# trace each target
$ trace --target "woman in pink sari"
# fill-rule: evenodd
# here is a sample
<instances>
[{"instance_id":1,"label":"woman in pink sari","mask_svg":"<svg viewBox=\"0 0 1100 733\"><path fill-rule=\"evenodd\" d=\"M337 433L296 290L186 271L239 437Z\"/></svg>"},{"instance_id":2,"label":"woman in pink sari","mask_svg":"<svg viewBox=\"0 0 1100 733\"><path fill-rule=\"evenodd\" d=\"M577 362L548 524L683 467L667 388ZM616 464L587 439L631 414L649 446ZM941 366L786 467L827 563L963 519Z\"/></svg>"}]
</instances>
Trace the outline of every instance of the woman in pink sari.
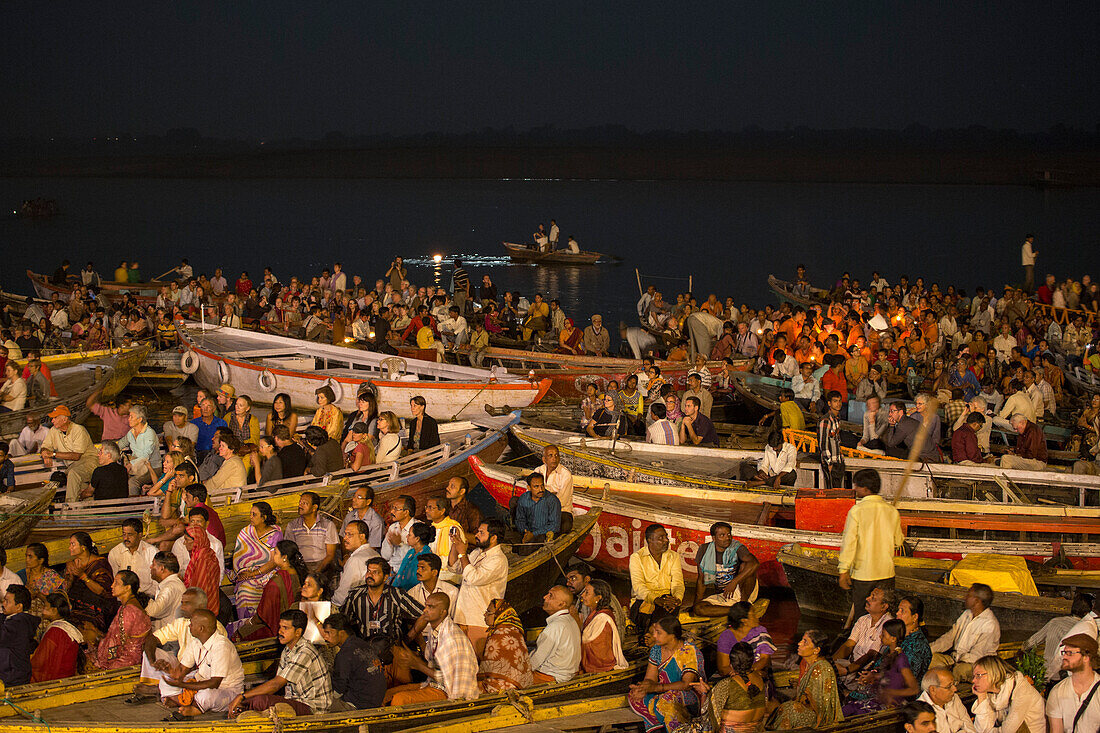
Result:
<instances>
[{"instance_id":1,"label":"woman in pink sari","mask_svg":"<svg viewBox=\"0 0 1100 733\"><path fill-rule=\"evenodd\" d=\"M112 670L134 665L140 663L144 640L151 629L151 622L144 610L148 597L139 593L140 582L136 574L129 570L120 570L115 576L110 590L120 606L105 635L97 642L89 640L88 653L88 665L91 670Z\"/></svg>"}]
</instances>

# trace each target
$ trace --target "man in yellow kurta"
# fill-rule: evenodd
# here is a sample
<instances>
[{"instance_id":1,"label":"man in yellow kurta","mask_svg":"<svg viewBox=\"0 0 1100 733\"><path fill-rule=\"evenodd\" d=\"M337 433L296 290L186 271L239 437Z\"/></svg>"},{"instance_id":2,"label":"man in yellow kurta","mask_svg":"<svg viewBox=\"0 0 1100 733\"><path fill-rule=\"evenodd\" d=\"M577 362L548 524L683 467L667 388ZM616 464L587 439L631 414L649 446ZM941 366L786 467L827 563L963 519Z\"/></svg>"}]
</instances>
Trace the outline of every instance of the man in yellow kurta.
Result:
<instances>
[{"instance_id":1,"label":"man in yellow kurta","mask_svg":"<svg viewBox=\"0 0 1100 733\"><path fill-rule=\"evenodd\" d=\"M893 560L895 549L901 546L904 540L898 510L879 496L882 480L875 469L864 469L854 473L853 480L857 501L848 513L843 531L839 556L839 587L851 591L854 613L862 613L867 597L875 587L893 588L895 574ZM850 614L847 625L851 624L855 617Z\"/></svg>"},{"instance_id":2,"label":"man in yellow kurta","mask_svg":"<svg viewBox=\"0 0 1100 733\"><path fill-rule=\"evenodd\" d=\"M645 545L629 557L632 602L630 614L638 629L639 639L645 634L651 622L659 618L677 615L685 594L685 589L680 554L668 548L670 544L668 533L662 525L652 524L645 529Z\"/></svg>"}]
</instances>

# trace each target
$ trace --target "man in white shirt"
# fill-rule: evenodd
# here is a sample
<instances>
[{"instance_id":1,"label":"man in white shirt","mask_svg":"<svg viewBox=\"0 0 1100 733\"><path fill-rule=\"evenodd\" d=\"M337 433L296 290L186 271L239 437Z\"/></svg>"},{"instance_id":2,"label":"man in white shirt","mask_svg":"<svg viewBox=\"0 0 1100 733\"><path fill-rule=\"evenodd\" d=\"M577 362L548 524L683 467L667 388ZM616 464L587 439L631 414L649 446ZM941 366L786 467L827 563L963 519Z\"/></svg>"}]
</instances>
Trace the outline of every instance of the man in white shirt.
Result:
<instances>
[{"instance_id":1,"label":"man in white shirt","mask_svg":"<svg viewBox=\"0 0 1100 733\"><path fill-rule=\"evenodd\" d=\"M964 705L957 694L957 685L950 670L940 667L928 669L921 681L922 693L917 700L927 703L933 707L936 717L936 733L975 733L976 729Z\"/></svg>"},{"instance_id":2,"label":"man in white shirt","mask_svg":"<svg viewBox=\"0 0 1100 733\"><path fill-rule=\"evenodd\" d=\"M182 616L181 603L185 588L179 574L179 561L171 552L156 552L150 567L151 576L156 585L155 594L144 609L151 620L153 632L160 629Z\"/></svg>"},{"instance_id":3,"label":"man in white shirt","mask_svg":"<svg viewBox=\"0 0 1100 733\"><path fill-rule=\"evenodd\" d=\"M458 536L451 544L449 563L452 570L462 575L455 615L455 620L470 639L479 655L484 648L487 632L484 617L489 601L505 597L509 568L508 558L499 544L506 531L503 522L494 518L482 522L474 539L472 552L467 556L467 542Z\"/></svg>"},{"instance_id":4,"label":"man in white shirt","mask_svg":"<svg viewBox=\"0 0 1100 733\"><path fill-rule=\"evenodd\" d=\"M1085 634L1095 639L1100 639L1100 595L1094 595L1093 600L1092 611L1083 616L1066 634L1066 637L1078 634Z\"/></svg>"},{"instance_id":5,"label":"man in white shirt","mask_svg":"<svg viewBox=\"0 0 1100 733\"><path fill-rule=\"evenodd\" d=\"M574 677L579 669L581 658L581 630L569 611L573 603L573 591L563 586L555 585L544 596L543 609L548 615L545 629L539 637L536 648L530 655L529 661L535 683L565 682Z\"/></svg>"},{"instance_id":6,"label":"man in white shirt","mask_svg":"<svg viewBox=\"0 0 1100 733\"><path fill-rule=\"evenodd\" d=\"M546 445L543 451L543 464L534 470L544 476L546 490L556 495L561 505L562 512L571 514L573 507L573 478L571 473L565 466L561 465L559 448L554 445ZM563 526L562 531L569 531Z\"/></svg>"},{"instance_id":7,"label":"man in white shirt","mask_svg":"<svg viewBox=\"0 0 1100 733\"><path fill-rule=\"evenodd\" d=\"M548 238L548 244L551 251L557 248L560 234L560 230L554 219L550 219L550 226Z\"/></svg>"},{"instance_id":8,"label":"man in white shirt","mask_svg":"<svg viewBox=\"0 0 1100 733\"><path fill-rule=\"evenodd\" d=\"M895 590L890 588L875 587L867 597L864 606L866 612L858 617L853 625L848 639L832 654L840 675L847 675L853 673L857 662L869 652L878 650L881 645L882 629L885 623L893 618L892 612L897 609L898 596Z\"/></svg>"},{"instance_id":9,"label":"man in white shirt","mask_svg":"<svg viewBox=\"0 0 1100 733\"><path fill-rule=\"evenodd\" d=\"M381 548L381 556L389 562L393 572L397 573L400 569L405 554L412 550L408 540L410 530L414 522L414 516L416 509L415 499L406 495L399 495L390 505L390 517L391 522Z\"/></svg>"},{"instance_id":10,"label":"man in white shirt","mask_svg":"<svg viewBox=\"0 0 1100 733\"><path fill-rule=\"evenodd\" d=\"M180 720L197 716L207 712L225 712L236 697L243 692L245 677L242 663L234 645L224 634L218 633L218 623L214 614L204 608L195 611L190 620L191 641L180 651L177 665L172 668L168 677L159 683L159 693L165 706L179 708L166 720ZM190 702L185 703L179 698L186 689L195 693Z\"/></svg>"},{"instance_id":11,"label":"man in white shirt","mask_svg":"<svg viewBox=\"0 0 1100 733\"><path fill-rule=\"evenodd\" d=\"M786 351L781 349L775 349L772 353L775 360L771 370L771 376L782 379L789 379L793 380L799 373L799 366L793 356L788 355Z\"/></svg>"},{"instance_id":12,"label":"man in white shirt","mask_svg":"<svg viewBox=\"0 0 1100 733\"><path fill-rule=\"evenodd\" d=\"M751 460L742 461L742 473L749 487L766 485L778 490L781 485L794 486L797 475L797 450L793 444L784 441L779 431L771 431L763 456L753 467Z\"/></svg>"},{"instance_id":13,"label":"man in white shirt","mask_svg":"<svg viewBox=\"0 0 1100 733\"><path fill-rule=\"evenodd\" d=\"M7 553L5 548L0 547L0 597L7 593L7 590L10 585L19 585L23 584L23 580L7 566Z\"/></svg>"},{"instance_id":14,"label":"man in white shirt","mask_svg":"<svg viewBox=\"0 0 1100 733\"><path fill-rule=\"evenodd\" d=\"M1021 260L1024 271L1024 290L1029 294L1033 292L1034 286L1034 273L1035 261L1038 253L1033 249L1034 239L1034 234L1028 234L1021 248Z\"/></svg>"},{"instance_id":15,"label":"man in white shirt","mask_svg":"<svg viewBox=\"0 0 1100 733\"><path fill-rule=\"evenodd\" d=\"M1059 680L1062 660L1061 653L1061 640L1070 635L1070 631L1091 611L1093 595L1085 593L1077 593L1072 602L1070 615L1054 617L1024 642L1023 651L1042 647L1046 664L1047 681Z\"/></svg>"},{"instance_id":16,"label":"man in white shirt","mask_svg":"<svg viewBox=\"0 0 1100 733\"><path fill-rule=\"evenodd\" d=\"M225 293L226 288L228 284L226 279L223 276L221 268L217 268L215 271L214 277L210 279L211 288L213 295L219 296Z\"/></svg>"},{"instance_id":17,"label":"man in white shirt","mask_svg":"<svg viewBox=\"0 0 1100 733\"><path fill-rule=\"evenodd\" d=\"M139 704L148 701L157 695L159 683L166 679L173 666L178 664L177 655L169 652L162 647L173 644L182 652L192 640L190 621L193 614L207 606L208 600L205 592L198 588L193 587L185 590L181 597L179 617L162 627L147 635L144 642L139 680L133 691L133 695L124 702L128 704ZM218 634L227 635L224 627L219 623L216 628Z\"/></svg>"},{"instance_id":18,"label":"man in white shirt","mask_svg":"<svg viewBox=\"0 0 1100 733\"><path fill-rule=\"evenodd\" d=\"M1051 690L1045 703L1049 733L1083 733L1087 731L1100 731L1100 675L1095 670L1098 654L1098 645L1095 639L1082 633L1065 638L1061 655L1061 669L1070 674Z\"/></svg>"},{"instance_id":19,"label":"man in white shirt","mask_svg":"<svg viewBox=\"0 0 1100 733\"><path fill-rule=\"evenodd\" d=\"M365 523L359 520L352 520L345 527L343 535L343 548L347 554L343 569L338 586L332 597L332 603L336 605L342 605L352 587L363 583L365 578L367 561L380 555L367 542L368 530Z\"/></svg>"},{"instance_id":20,"label":"man in white shirt","mask_svg":"<svg viewBox=\"0 0 1100 733\"><path fill-rule=\"evenodd\" d=\"M792 378L791 388L794 393L796 402L804 408L816 410L816 406L821 396L820 382L813 375L815 364L811 362L803 362L800 366L800 372Z\"/></svg>"},{"instance_id":21,"label":"man in white shirt","mask_svg":"<svg viewBox=\"0 0 1100 733\"><path fill-rule=\"evenodd\" d=\"M49 428L42 424L39 414L33 413L26 416L26 424L19 433L17 438L9 443L9 457L17 457L37 453L49 433Z\"/></svg>"},{"instance_id":22,"label":"man in white shirt","mask_svg":"<svg viewBox=\"0 0 1100 733\"><path fill-rule=\"evenodd\" d=\"M451 306L447 312L447 317L440 319L439 327L440 337L447 348L465 344L468 339L468 323L457 306Z\"/></svg>"},{"instance_id":23,"label":"man in white shirt","mask_svg":"<svg viewBox=\"0 0 1100 733\"><path fill-rule=\"evenodd\" d=\"M442 568L442 561L440 557L430 552L417 557L417 574L418 584L407 591L406 595L418 605L422 611L427 599L432 593L439 592L445 593L451 599L451 607L449 612L452 618L456 612L459 589L454 585L439 578ZM416 634L410 634L410 639L415 638Z\"/></svg>"},{"instance_id":24,"label":"man in white shirt","mask_svg":"<svg viewBox=\"0 0 1100 733\"><path fill-rule=\"evenodd\" d=\"M364 486L357 489L352 498L351 506L344 518L340 528L341 536L349 523L356 520L361 521L367 526L367 544L380 551L386 532L386 526L382 518L374 508L374 490L368 486Z\"/></svg>"},{"instance_id":25,"label":"man in white shirt","mask_svg":"<svg viewBox=\"0 0 1100 733\"><path fill-rule=\"evenodd\" d=\"M156 593L157 585L151 574L151 565L157 552L156 548L143 540L143 529L142 520L135 518L128 518L122 522L122 541L113 547L108 554L108 561L114 575L123 569L129 569L139 577L141 592L151 596Z\"/></svg>"},{"instance_id":26,"label":"man in white shirt","mask_svg":"<svg viewBox=\"0 0 1100 733\"><path fill-rule=\"evenodd\" d=\"M930 646L933 653L932 666L950 668L956 681L969 681L972 677L974 663L983 656L996 654L1000 638L1000 625L990 607L994 597L992 589L987 584L975 583L970 587L964 600L966 609L958 618L950 631L934 641Z\"/></svg>"}]
</instances>

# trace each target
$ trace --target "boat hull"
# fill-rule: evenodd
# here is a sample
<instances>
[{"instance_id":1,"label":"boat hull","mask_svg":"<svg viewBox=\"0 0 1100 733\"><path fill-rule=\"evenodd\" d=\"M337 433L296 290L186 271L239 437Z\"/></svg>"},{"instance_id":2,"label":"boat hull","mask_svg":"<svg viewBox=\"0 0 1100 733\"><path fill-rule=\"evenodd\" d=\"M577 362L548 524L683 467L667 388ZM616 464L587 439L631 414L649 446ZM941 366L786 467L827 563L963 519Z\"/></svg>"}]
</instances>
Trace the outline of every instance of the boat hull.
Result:
<instances>
[{"instance_id":1,"label":"boat hull","mask_svg":"<svg viewBox=\"0 0 1100 733\"><path fill-rule=\"evenodd\" d=\"M848 594L838 592L838 571L834 552L828 558L801 554L800 549L788 546L781 549L778 558L791 585L795 590L800 609L836 618L847 618L850 606ZM898 565L896 569L895 586L900 595L916 595L924 601L923 621L928 625L941 628L952 626L961 613L965 610L964 601L967 591L966 587L949 585L919 576L921 572ZM1002 629L1017 634L1024 632L1030 635L1056 616L1069 614L1070 602L1061 598L1038 597L1004 593L995 595L993 609Z\"/></svg>"},{"instance_id":2,"label":"boat hull","mask_svg":"<svg viewBox=\"0 0 1100 733\"><path fill-rule=\"evenodd\" d=\"M427 402L429 414L441 421L466 420L486 415L487 408L509 411L535 404L547 394L551 385L547 379L533 383L523 380L494 383L488 381L488 371L485 381L468 380L386 379L363 368L363 376L353 376L358 369L316 370L282 368L275 364L234 357L231 352L223 353L199 343L203 340L184 331L184 339L199 362L193 376L200 386L215 390L225 383L232 385L238 394L247 394L260 404L269 404L276 393L287 393L298 407L316 404L316 390L326 385L332 388L337 398L336 403L345 413L356 411L355 396L365 385L377 395L379 411L391 411L401 418L411 417L410 401L413 396L423 396ZM330 351L339 347L328 347L321 360L341 358L352 365L359 356L377 360L377 356L354 350ZM286 345L298 350L309 349L317 345L283 337L269 336L274 346ZM271 379L265 389L260 379Z\"/></svg>"}]
</instances>

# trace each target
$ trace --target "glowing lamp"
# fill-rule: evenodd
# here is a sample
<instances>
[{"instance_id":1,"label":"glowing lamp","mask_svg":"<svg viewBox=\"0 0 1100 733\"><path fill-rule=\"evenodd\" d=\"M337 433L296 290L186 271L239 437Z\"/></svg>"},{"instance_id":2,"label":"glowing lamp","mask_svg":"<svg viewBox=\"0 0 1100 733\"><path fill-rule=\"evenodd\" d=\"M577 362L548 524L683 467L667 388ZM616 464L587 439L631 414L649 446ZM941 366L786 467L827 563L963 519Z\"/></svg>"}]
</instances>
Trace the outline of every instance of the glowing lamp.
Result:
<instances>
[{"instance_id":1,"label":"glowing lamp","mask_svg":"<svg viewBox=\"0 0 1100 733\"><path fill-rule=\"evenodd\" d=\"M433 257L433 261L437 264L441 263L442 259L442 255L440 254L435 254Z\"/></svg>"}]
</instances>

